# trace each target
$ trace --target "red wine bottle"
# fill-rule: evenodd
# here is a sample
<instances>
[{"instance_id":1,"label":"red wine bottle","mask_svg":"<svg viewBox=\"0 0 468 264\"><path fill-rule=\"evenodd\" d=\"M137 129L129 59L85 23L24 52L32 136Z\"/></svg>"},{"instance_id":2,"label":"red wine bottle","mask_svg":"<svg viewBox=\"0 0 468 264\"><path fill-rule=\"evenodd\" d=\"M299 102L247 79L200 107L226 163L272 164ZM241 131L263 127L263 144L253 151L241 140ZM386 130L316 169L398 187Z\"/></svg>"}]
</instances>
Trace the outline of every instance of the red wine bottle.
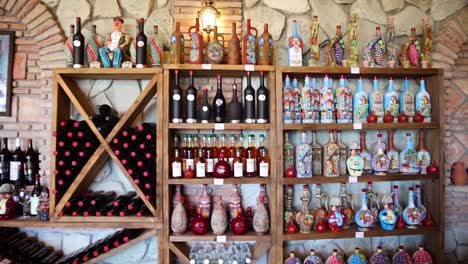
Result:
<instances>
[{"instance_id":1,"label":"red wine bottle","mask_svg":"<svg viewBox=\"0 0 468 264\"><path fill-rule=\"evenodd\" d=\"M183 122L182 111L182 97L183 91L180 86L179 83L179 74L178 70L175 70L174 87L171 92L172 93L171 98L171 122L174 123L181 123Z\"/></svg>"},{"instance_id":2,"label":"red wine bottle","mask_svg":"<svg viewBox=\"0 0 468 264\"><path fill-rule=\"evenodd\" d=\"M209 123L210 119L211 119L212 109L208 101L208 89L204 88L206 89L203 89L204 94L204 98L203 103L200 109L198 116L200 120L198 120L202 123Z\"/></svg>"},{"instance_id":3,"label":"red wine bottle","mask_svg":"<svg viewBox=\"0 0 468 264\"><path fill-rule=\"evenodd\" d=\"M232 85L232 97L231 101L227 106L227 118L228 122L233 123L240 123L242 119L243 115L243 109L242 105L239 101L237 95L237 85L235 81Z\"/></svg>"},{"instance_id":4,"label":"red wine bottle","mask_svg":"<svg viewBox=\"0 0 468 264\"><path fill-rule=\"evenodd\" d=\"M116 196L116 193L113 191L109 191L101 194L93 199L90 200L89 203L90 206L96 206L100 207L105 205L114 200Z\"/></svg>"},{"instance_id":5,"label":"red wine bottle","mask_svg":"<svg viewBox=\"0 0 468 264\"><path fill-rule=\"evenodd\" d=\"M30 206L31 208L30 213L32 216L36 216L37 214L37 209L39 205L39 199L41 192L42 188L40 182L40 178L39 174L36 174L35 178L35 182L34 187L31 194L30 202Z\"/></svg>"},{"instance_id":6,"label":"red wine bottle","mask_svg":"<svg viewBox=\"0 0 468 264\"><path fill-rule=\"evenodd\" d=\"M18 166L19 168L20 164L23 169L24 157L24 153L21 148L21 142L20 138L16 138L16 148L14 152L12 153L10 163L10 180L11 182L15 182L18 178Z\"/></svg>"},{"instance_id":7,"label":"red wine bottle","mask_svg":"<svg viewBox=\"0 0 468 264\"><path fill-rule=\"evenodd\" d=\"M252 86L251 83L251 75L249 71L247 71L247 86L245 90L244 91L244 119L245 123L255 123L255 117L256 119L255 110L255 91Z\"/></svg>"},{"instance_id":8,"label":"red wine bottle","mask_svg":"<svg viewBox=\"0 0 468 264\"><path fill-rule=\"evenodd\" d=\"M189 83L189 87L186 91L186 101L185 99L186 105L186 122L189 123L196 123L197 121L197 105L198 97L197 90L194 85L193 72L194 71L190 71Z\"/></svg>"},{"instance_id":9,"label":"red wine bottle","mask_svg":"<svg viewBox=\"0 0 468 264\"><path fill-rule=\"evenodd\" d=\"M147 37L144 32L144 22L145 24L144 18L140 18L139 25L138 23L139 31L136 37L136 64L136 68L142 68L146 67L147 61Z\"/></svg>"},{"instance_id":10,"label":"red wine bottle","mask_svg":"<svg viewBox=\"0 0 468 264\"><path fill-rule=\"evenodd\" d=\"M83 68L84 66L84 54L85 40L83 35L81 32L81 18L77 16L76 21L76 31L74 35L73 36L73 67L76 68Z\"/></svg>"},{"instance_id":11,"label":"red wine bottle","mask_svg":"<svg viewBox=\"0 0 468 264\"><path fill-rule=\"evenodd\" d=\"M118 207L123 205L128 204L131 199L136 196L136 192L130 192L124 195L121 195L112 203L114 207Z\"/></svg>"},{"instance_id":12,"label":"red wine bottle","mask_svg":"<svg viewBox=\"0 0 468 264\"><path fill-rule=\"evenodd\" d=\"M34 178L37 173L38 173L39 169L39 153L34 150L32 142L32 139L28 139L28 148L25 154L25 160L24 167L25 171L24 171L26 183L28 185L34 185Z\"/></svg>"},{"instance_id":13,"label":"red wine bottle","mask_svg":"<svg viewBox=\"0 0 468 264\"><path fill-rule=\"evenodd\" d=\"M257 90L257 119L257 123L268 123L269 121L269 97L268 90L265 86L264 81L264 73L262 70L260 73L260 85L258 89Z\"/></svg>"},{"instance_id":14,"label":"red wine bottle","mask_svg":"<svg viewBox=\"0 0 468 264\"><path fill-rule=\"evenodd\" d=\"M223 123L225 122L226 108L226 102L224 96L222 92L222 79L220 74L218 74L217 77L217 92L213 100L213 113L215 120L216 123Z\"/></svg>"},{"instance_id":15,"label":"red wine bottle","mask_svg":"<svg viewBox=\"0 0 468 264\"><path fill-rule=\"evenodd\" d=\"M0 186L4 184L5 183L11 183L10 178L10 170L11 153L8 148L8 139L3 137L2 142L2 147L0 151Z\"/></svg>"}]
</instances>

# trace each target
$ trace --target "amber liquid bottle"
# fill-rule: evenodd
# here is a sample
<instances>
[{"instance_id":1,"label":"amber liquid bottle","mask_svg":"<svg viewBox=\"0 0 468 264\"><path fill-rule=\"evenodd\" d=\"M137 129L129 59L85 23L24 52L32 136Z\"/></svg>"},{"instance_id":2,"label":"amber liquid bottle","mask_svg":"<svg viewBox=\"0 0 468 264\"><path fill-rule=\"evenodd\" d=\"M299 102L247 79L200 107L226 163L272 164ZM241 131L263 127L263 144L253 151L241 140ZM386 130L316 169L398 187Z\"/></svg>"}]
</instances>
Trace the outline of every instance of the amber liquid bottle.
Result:
<instances>
[{"instance_id":1,"label":"amber liquid bottle","mask_svg":"<svg viewBox=\"0 0 468 264\"><path fill-rule=\"evenodd\" d=\"M257 148L258 171L258 175L261 177L269 177L270 169L270 159L267 154L267 150L264 144L265 137L262 133L260 136L260 142L258 150Z\"/></svg>"},{"instance_id":2,"label":"amber liquid bottle","mask_svg":"<svg viewBox=\"0 0 468 264\"><path fill-rule=\"evenodd\" d=\"M206 135L206 141L204 149L204 154L206 165L206 171L207 177L213 177L214 163L214 156L212 142L211 137L210 135Z\"/></svg>"},{"instance_id":3,"label":"amber liquid bottle","mask_svg":"<svg viewBox=\"0 0 468 264\"><path fill-rule=\"evenodd\" d=\"M256 167L257 159L257 151L255 145L255 136L252 134L248 136L248 147L246 151L246 176L249 177L253 177L257 176L257 171Z\"/></svg>"},{"instance_id":4,"label":"amber liquid bottle","mask_svg":"<svg viewBox=\"0 0 468 264\"><path fill-rule=\"evenodd\" d=\"M261 65L272 65L273 63L273 40L271 35L268 30L268 24L264 23L264 30L263 34L259 37L258 44L258 64Z\"/></svg>"},{"instance_id":5,"label":"amber liquid bottle","mask_svg":"<svg viewBox=\"0 0 468 264\"><path fill-rule=\"evenodd\" d=\"M233 173L233 177L243 177L245 173L245 168L244 164L242 160L241 153L241 149L239 148L237 149L236 150L236 155L232 162L233 164L232 168Z\"/></svg>"},{"instance_id":6,"label":"amber liquid bottle","mask_svg":"<svg viewBox=\"0 0 468 264\"><path fill-rule=\"evenodd\" d=\"M202 178L206 177L206 161L203 154L203 150L204 149L200 148L198 150L198 156L196 159L196 177L198 178Z\"/></svg>"}]
</instances>

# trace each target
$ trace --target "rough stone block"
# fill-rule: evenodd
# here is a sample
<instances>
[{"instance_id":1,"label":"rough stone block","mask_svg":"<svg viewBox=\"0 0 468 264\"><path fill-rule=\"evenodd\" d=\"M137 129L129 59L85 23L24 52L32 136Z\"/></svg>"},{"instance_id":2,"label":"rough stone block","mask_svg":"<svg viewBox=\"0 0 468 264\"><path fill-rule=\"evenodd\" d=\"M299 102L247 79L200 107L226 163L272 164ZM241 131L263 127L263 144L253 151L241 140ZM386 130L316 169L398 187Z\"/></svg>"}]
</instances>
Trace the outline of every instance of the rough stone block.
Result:
<instances>
[{"instance_id":1,"label":"rough stone block","mask_svg":"<svg viewBox=\"0 0 468 264\"><path fill-rule=\"evenodd\" d=\"M459 263L466 263L467 260L468 262L468 246L464 245L459 245L456 250L457 261L459 261Z\"/></svg>"},{"instance_id":2,"label":"rough stone block","mask_svg":"<svg viewBox=\"0 0 468 264\"><path fill-rule=\"evenodd\" d=\"M468 244L468 230L465 228L456 228L452 230L455 235L456 240L458 244Z\"/></svg>"},{"instance_id":3,"label":"rough stone block","mask_svg":"<svg viewBox=\"0 0 468 264\"><path fill-rule=\"evenodd\" d=\"M62 240L62 249L65 255L75 251L85 247L89 245L91 241L91 238L90 234L85 233L71 232L72 233L67 233L63 235Z\"/></svg>"},{"instance_id":4,"label":"rough stone block","mask_svg":"<svg viewBox=\"0 0 468 264\"><path fill-rule=\"evenodd\" d=\"M62 248L62 233L57 232L41 231L39 232L38 233L38 239L43 242L52 247L56 250L61 250Z\"/></svg>"},{"instance_id":5,"label":"rough stone block","mask_svg":"<svg viewBox=\"0 0 468 264\"><path fill-rule=\"evenodd\" d=\"M16 53L14 57L13 73L13 77L15 80L20 79L25 79L26 77L26 69L27 57L27 53Z\"/></svg>"}]
</instances>

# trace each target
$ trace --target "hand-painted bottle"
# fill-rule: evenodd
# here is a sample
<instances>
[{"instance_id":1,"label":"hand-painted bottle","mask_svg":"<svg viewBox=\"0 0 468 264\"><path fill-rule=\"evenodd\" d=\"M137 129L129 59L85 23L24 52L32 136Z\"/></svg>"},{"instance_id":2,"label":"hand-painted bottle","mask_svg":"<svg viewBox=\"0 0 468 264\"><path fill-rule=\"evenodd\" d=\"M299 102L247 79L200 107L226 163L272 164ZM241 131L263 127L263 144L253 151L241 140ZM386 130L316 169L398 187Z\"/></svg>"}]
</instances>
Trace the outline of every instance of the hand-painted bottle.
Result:
<instances>
[{"instance_id":1,"label":"hand-painted bottle","mask_svg":"<svg viewBox=\"0 0 468 264\"><path fill-rule=\"evenodd\" d=\"M367 123L367 117L369 114L369 101L368 96L364 90L363 89L363 81L362 77L359 77L358 83L358 87L353 97L353 122L356 123Z\"/></svg>"},{"instance_id":2,"label":"hand-painted bottle","mask_svg":"<svg viewBox=\"0 0 468 264\"><path fill-rule=\"evenodd\" d=\"M176 22L175 24L176 28L175 32L171 35L170 42L170 63L175 64L183 64L184 62L184 37L181 31L180 30L180 22Z\"/></svg>"},{"instance_id":3,"label":"hand-painted bottle","mask_svg":"<svg viewBox=\"0 0 468 264\"><path fill-rule=\"evenodd\" d=\"M323 83L323 87L321 90L320 108L321 112L321 123L335 123L336 113L333 89L331 86L330 78L326 75L325 75Z\"/></svg>"},{"instance_id":4,"label":"hand-painted bottle","mask_svg":"<svg viewBox=\"0 0 468 264\"><path fill-rule=\"evenodd\" d=\"M307 135L306 131L302 131L301 136L301 143L296 146L296 165L297 177L302 178L308 177L312 177L312 150L311 146L307 141Z\"/></svg>"},{"instance_id":5,"label":"hand-painted bottle","mask_svg":"<svg viewBox=\"0 0 468 264\"><path fill-rule=\"evenodd\" d=\"M312 175L322 175L323 155L323 147L318 143L317 138L317 133L314 129L314 131L312 131L312 141L311 145L312 149Z\"/></svg>"},{"instance_id":6,"label":"hand-painted bottle","mask_svg":"<svg viewBox=\"0 0 468 264\"><path fill-rule=\"evenodd\" d=\"M355 217L355 221L360 231L368 231L369 229L368 228L374 224L374 216L367 206L367 191L366 189L362 189L361 200L361 207L356 213Z\"/></svg>"},{"instance_id":7,"label":"hand-painted bottle","mask_svg":"<svg viewBox=\"0 0 468 264\"><path fill-rule=\"evenodd\" d=\"M408 117L410 123L411 122L413 121L413 117L415 114L415 99L414 95L410 90L409 85L409 81L407 77L405 77L404 82L403 90L401 94L400 95L400 112L404 112Z\"/></svg>"},{"instance_id":8,"label":"hand-painted bottle","mask_svg":"<svg viewBox=\"0 0 468 264\"><path fill-rule=\"evenodd\" d=\"M294 122L293 109L294 102L293 101L293 93L289 75L286 75L284 80L283 93L283 123L292 123Z\"/></svg>"},{"instance_id":9,"label":"hand-painted bottle","mask_svg":"<svg viewBox=\"0 0 468 264\"><path fill-rule=\"evenodd\" d=\"M261 65L272 65L273 63L273 39L271 35L268 30L268 25L266 22L264 25L264 30L263 34L259 37L258 42L258 64Z\"/></svg>"},{"instance_id":10,"label":"hand-painted bottle","mask_svg":"<svg viewBox=\"0 0 468 264\"><path fill-rule=\"evenodd\" d=\"M257 40L258 32L256 28L251 26L251 19L247 19L246 21L247 27L246 25L246 30L242 38L242 64L257 64L258 60L257 55Z\"/></svg>"},{"instance_id":11,"label":"hand-painted bottle","mask_svg":"<svg viewBox=\"0 0 468 264\"><path fill-rule=\"evenodd\" d=\"M288 39L287 48L288 54L287 59L288 57L288 66L298 66L298 67L302 66L302 60L303 44L302 40L299 35L297 29L297 21L293 19L292 24L292 33L290 37Z\"/></svg>"},{"instance_id":12,"label":"hand-painted bottle","mask_svg":"<svg viewBox=\"0 0 468 264\"><path fill-rule=\"evenodd\" d=\"M397 173L400 171L399 166L399 150L397 150L394 146L394 131L392 130L388 130L388 139L387 137L388 145L387 156L389 160L389 165L388 172L391 173Z\"/></svg>"},{"instance_id":13,"label":"hand-painted bottle","mask_svg":"<svg viewBox=\"0 0 468 264\"><path fill-rule=\"evenodd\" d=\"M158 25L154 25L153 28L153 35L150 42L150 46L149 48L150 54L150 58L152 66L153 67L159 66L164 62L163 57L163 48L161 39L159 35L158 29Z\"/></svg>"},{"instance_id":14,"label":"hand-painted bottle","mask_svg":"<svg viewBox=\"0 0 468 264\"><path fill-rule=\"evenodd\" d=\"M328 143L324 146L323 155L323 175L327 177L335 177L339 176L339 167L340 153L338 144L334 141L334 131L330 129L329 134L329 139Z\"/></svg>"},{"instance_id":15,"label":"hand-painted bottle","mask_svg":"<svg viewBox=\"0 0 468 264\"><path fill-rule=\"evenodd\" d=\"M384 105L385 113L390 112L390 113L394 118L394 123L397 123L398 115L399 117L400 102L398 93L394 90L393 85L393 79L394 78L390 77L388 87L388 89L384 96Z\"/></svg>"},{"instance_id":16,"label":"hand-painted bottle","mask_svg":"<svg viewBox=\"0 0 468 264\"><path fill-rule=\"evenodd\" d=\"M400 155L400 172L403 174L415 174L419 173L420 169L417 159L417 153L414 147L410 132L409 134L408 132L406 135L406 143L404 148L401 152Z\"/></svg>"},{"instance_id":17,"label":"hand-painted bottle","mask_svg":"<svg viewBox=\"0 0 468 264\"><path fill-rule=\"evenodd\" d=\"M301 97L302 123L313 123L313 115L312 94L312 89L309 75L306 74L303 87L301 89Z\"/></svg>"},{"instance_id":18,"label":"hand-painted bottle","mask_svg":"<svg viewBox=\"0 0 468 264\"><path fill-rule=\"evenodd\" d=\"M366 145L366 133L365 131L361 131L360 134L360 145L361 143L360 150L361 148L360 157L363 159L364 163L363 173L365 174L369 174L372 173L372 168L371 163L372 157Z\"/></svg>"},{"instance_id":19,"label":"hand-painted bottle","mask_svg":"<svg viewBox=\"0 0 468 264\"><path fill-rule=\"evenodd\" d=\"M425 146L424 141L424 134L425 134L423 129L419 129L419 141L417 159L418 164L420 168L420 173L423 174L427 174L427 169L431 162L431 154L430 154Z\"/></svg>"},{"instance_id":20,"label":"hand-painted bottle","mask_svg":"<svg viewBox=\"0 0 468 264\"><path fill-rule=\"evenodd\" d=\"M188 34L190 38L189 63L194 64L201 64L203 59L203 37L201 32L200 31L199 18L195 18L196 22L194 26L190 27L188 31Z\"/></svg>"},{"instance_id":21,"label":"hand-painted bottle","mask_svg":"<svg viewBox=\"0 0 468 264\"><path fill-rule=\"evenodd\" d=\"M429 94L426 90L425 85L425 81L422 77L420 81L420 86L419 90L416 94L415 101L415 110L424 116L424 122L431 122L431 99Z\"/></svg>"},{"instance_id":22,"label":"hand-painted bottle","mask_svg":"<svg viewBox=\"0 0 468 264\"><path fill-rule=\"evenodd\" d=\"M347 83L344 75L341 75L339 83L339 86L336 91L336 107L337 123L353 123L353 97L352 92Z\"/></svg>"},{"instance_id":23,"label":"hand-painted bottle","mask_svg":"<svg viewBox=\"0 0 468 264\"><path fill-rule=\"evenodd\" d=\"M416 207L414 201L414 189L413 187L409 187L408 198L408 203L407 207L403 210L402 214L404 220L407 225L407 228L413 229L417 229L419 224L420 224L421 215L419 211Z\"/></svg>"},{"instance_id":24,"label":"hand-painted bottle","mask_svg":"<svg viewBox=\"0 0 468 264\"><path fill-rule=\"evenodd\" d=\"M378 88L378 81L377 76L375 76L373 82L373 89L370 94L369 97L369 110L374 113L377 117L378 122L381 123L383 122L384 110L384 99L382 91Z\"/></svg>"}]
</instances>

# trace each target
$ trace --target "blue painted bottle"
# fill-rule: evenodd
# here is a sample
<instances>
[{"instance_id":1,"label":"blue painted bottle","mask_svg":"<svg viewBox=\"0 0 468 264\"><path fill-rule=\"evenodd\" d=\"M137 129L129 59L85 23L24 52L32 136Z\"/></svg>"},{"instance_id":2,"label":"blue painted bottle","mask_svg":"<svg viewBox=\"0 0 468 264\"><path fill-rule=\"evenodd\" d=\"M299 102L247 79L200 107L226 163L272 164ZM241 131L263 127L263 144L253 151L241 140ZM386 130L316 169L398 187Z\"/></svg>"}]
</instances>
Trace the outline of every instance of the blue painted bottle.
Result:
<instances>
[{"instance_id":1,"label":"blue painted bottle","mask_svg":"<svg viewBox=\"0 0 468 264\"><path fill-rule=\"evenodd\" d=\"M358 87L353 97L353 122L358 123L367 123L367 117L369 113L369 102L368 97L366 93L363 89L363 82L362 77L359 77L358 83Z\"/></svg>"},{"instance_id":2,"label":"blue painted bottle","mask_svg":"<svg viewBox=\"0 0 468 264\"><path fill-rule=\"evenodd\" d=\"M313 119L312 92L313 94L309 75L306 75L304 80L304 84L302 88L301 89L301 95L302 123L313 123Z\"/></svg>"},{"instance_id":3,"label":"blue painted bottle","mask_svg":"<svg viewBox=\"0 0 468 264\"><path fill-rule=\"evenodd\" d=\"M416 94L415 101L416 111L419 111L424 117L424 122L431 122L431 99L429 93L426 91L425 86L425 81L422 77L420 81L420 86L419 90Z\"/></svg>"},{"instance_id":4,"label":"blue painted bottle","mask_svg":"<svg viewBox=\"0 0 468 264\"><path fill-rule=\"evenodd\" d=\"M352 92L348 85L344 75L341 75L339 83L339 86L336 91L336 97L337 105L336 103L337 113L337 123L352 123L353 118L352 115Z\"/></svg>"},{"instance_id":5,"label":"blue painted bottle","mask_svg":"<svg viewBox=\"0 0 468 264\"><path fill-rule=\"evenodd\" d=\"M402 213L403 219L406 223L408 228L413 229L417 229L420 222L421 216L420 212L415 205L414 200L414 189L413 187L409 187L408 198L408 204L406 208L404 209Z\"/></svg>"},{"instance_id":6,"label":"blue painted bottle","mask_svg":"<svg viewBox=\"0 0 468 264\"><path fill-rule=\"evenodd\" d=\"M292 34L288 39L287 46L288 54L287 59L288 57L288 65L291 66L298 66L298 67L302 66L302 60L303 44L302 40L299 36L297 29L297 24L296 20L293 20L292 27Z\"/></svg>"},{"instance_id":7,"label":"blue painted bottle","mask_svg":"<svg viewBox=\"0 0 468 264\"><path fill-rule=\"evenodd\" d=\"M373 89L370 94L369 97L369 106L370 112L372 112L377 116L379 124L383 122L384 110L383 99L383 95L382 91L378 88L378 81L377 76L375 76L373 82Z\"/></svg>"},{"instance_id":8,"label":"blue painted bottle","mask_svg":"<svg viewBox=\"0 0 468 264\"><path fill-rule=\"evenodd\" d=\"M409 118L409 122L413 122L413 117L415 113L415 101L414 94L410 91L409 86L409 81L407 77L405 77L403 89L402 93L400 95L400 112L404 112L408 117Z\"/></svg>"},{"instance_id":9,"label":"blue painted bottle","mask_svg":"<svg viewBox=\"0 0 468 264\"><path fill-rule=\"evenodd\" d=\"M400 102L398 93L394 90L394 82L392 77L390 77L389 80L388 89L384 96L384 105L385 113L390 112L391 114L394 118L394 123L399 122L397 121L399 113L400 103Z\"/></svg>"},{"instance_id":10,"label":"blue painted bottle","mask_svg":"<svg viewBox=\"0 0 468 264\"><path fill-rule=\"evenodd\" d=\"M374 216L367 206L367 191L366 189L362 189L361 200L361 208L356 212L355 217L355 221L360 231L368 231L370 226L374 223Z\"/></svg>"},{"instance_id":11,"label":"blue painted bottle","mask_svg":"<svg viewBox=\"0 0 468 264\"><path fill-rule=\"evenodd\" d=\"M418 174L420 169L417 160L417 153L414 147L413 142L411 137L411 133L407 133L406 136L406 141L405 148L401 151L400 156L400 172L403 174Z\"/></svg>"},{"instance_id":12,"label":"blue painted bottle","mask_svg":"<svg viewBox=\"0 0 468 264\"><path fill-rule=\"evenodd\" d=\"M293 93L290 78L287 74L284 81L283 92L283 122L286 123L293 123L294 118L293 114L294 108Z\"/></svg>"},{"instance_id":13,"label":"blue painted bottle","mask_svg":"<svg viewBox=\"0 0 468 264\"><path fill-rule=\"evenodd\" d=\"M302 110L301 105L301 90L298 85L298 80L295 76L293 79L292 86L294 101L294 109L293 113L294 117L294 123L301 123L302 121L301 114Z\"/></svg>"},{"instance_id":14,"label":"blue painted bottle","mask_svg":"<svg viewBox=\"0 0 468 264\"><path fill-rule=\"evenodd\" d=\"M335 113L335 105L333 91L332 87L330 85L330 79L328 75L325 75L323 82L323 88L321 89L320 108L321 113L320 117L321 123L334 123L335 121L336 114Z\"/></svg>"}]
</instances>

